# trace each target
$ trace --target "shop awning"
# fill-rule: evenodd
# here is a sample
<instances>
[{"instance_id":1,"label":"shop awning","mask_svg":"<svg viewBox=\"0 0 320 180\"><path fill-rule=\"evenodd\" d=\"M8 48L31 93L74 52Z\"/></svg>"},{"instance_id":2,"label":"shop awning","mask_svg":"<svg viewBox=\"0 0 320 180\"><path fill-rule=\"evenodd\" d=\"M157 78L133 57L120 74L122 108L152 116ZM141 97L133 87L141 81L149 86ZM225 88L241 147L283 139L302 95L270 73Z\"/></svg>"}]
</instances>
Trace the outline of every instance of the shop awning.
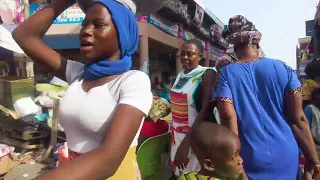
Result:
<instances>
[{"instance_id":1,"label":"shop awning","mask_svg":"<svg viewBox=\"0 0 320 180\"><path fill-rule=\"evenodd\" d=\"M28 61L30 61L30 59L26 54L25 56L24 52L15 41L12 37L11 32L18 26L16 25L1 24L0 27L0 61L9 60Z\"/></svg>"},{"instance_id":2,"label":"shop awning","mask_svg":"<svg viewBox=\"0 0 320 180\"><path fill-rule=\"evenodd\" d=\"M18 25L13 25L1 24L0 27L0 47L4 48L17 53L24 53L23 51L18 45L12 37L11 33L17 26Z\"/></svg>"}]
</instances>

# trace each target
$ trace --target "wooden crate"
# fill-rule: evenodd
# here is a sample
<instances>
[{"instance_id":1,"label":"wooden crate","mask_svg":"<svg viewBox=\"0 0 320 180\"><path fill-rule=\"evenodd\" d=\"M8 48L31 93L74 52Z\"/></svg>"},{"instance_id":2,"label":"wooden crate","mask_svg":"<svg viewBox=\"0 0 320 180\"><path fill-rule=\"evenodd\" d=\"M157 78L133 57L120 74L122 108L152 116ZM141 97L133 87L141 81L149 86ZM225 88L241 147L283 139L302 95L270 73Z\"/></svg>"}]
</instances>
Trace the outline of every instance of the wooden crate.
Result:
<instances>
[{"instance_id":1,"label":"wooden crate","mask_svg":"<svg viewBox=\"0 0 320 180\"><path fill-rule=\"evenodd\" d=\"M6 107L11 108L15 102L17 100L25 97L29 97L33 98L34 96L34 89L35 85L34 84L34 78L25 78L10 76L6 76L4 77L0 77L0 104L5 106Z\"/></svg>"}]
</instances>

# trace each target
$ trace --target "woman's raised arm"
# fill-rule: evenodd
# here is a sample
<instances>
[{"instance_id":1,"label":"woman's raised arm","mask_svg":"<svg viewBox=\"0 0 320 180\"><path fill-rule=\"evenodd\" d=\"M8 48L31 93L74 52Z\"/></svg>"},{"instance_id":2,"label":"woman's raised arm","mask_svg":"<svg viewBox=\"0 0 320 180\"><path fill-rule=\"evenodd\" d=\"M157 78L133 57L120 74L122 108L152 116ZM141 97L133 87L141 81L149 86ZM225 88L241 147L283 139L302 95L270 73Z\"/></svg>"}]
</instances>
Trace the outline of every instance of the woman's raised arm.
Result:
<instances>
[{"instance_id":1,"label":"woman's raised arm","mask_svg":"<svg viewBox=\"0 0 320 180\"><path fill-rule=\"evenodd\" d=\"M46 7L33 15L27 19L24 23L20 25L13 31L12 35L14 39L23 50L31 59L47 68L47 70L53 73L60 78L65 79L66 63L67 63L66 59L45 44L42 40L42 38L48 30L56 18L65 10L70 6L75 3L75 0L57 0L50 4Z\"/></svg>"}]
</instances>

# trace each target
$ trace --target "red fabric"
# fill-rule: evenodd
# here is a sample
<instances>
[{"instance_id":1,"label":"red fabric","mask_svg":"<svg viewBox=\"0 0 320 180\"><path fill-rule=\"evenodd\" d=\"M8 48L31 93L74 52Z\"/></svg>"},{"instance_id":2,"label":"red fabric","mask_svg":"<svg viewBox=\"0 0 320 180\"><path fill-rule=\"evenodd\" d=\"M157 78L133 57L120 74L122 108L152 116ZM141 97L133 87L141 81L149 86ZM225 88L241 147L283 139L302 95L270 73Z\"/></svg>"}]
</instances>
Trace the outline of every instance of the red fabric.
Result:
<instances>
[{"instance_id":1,"label":"red fabric","mask_svg":"<svg viewBox=\"0 0 320 180\"><path fill-rule=\"evenodd\" d=\"M141 130L141 134L148 138L149 138L163 134L167 133L169 129L169 126L167 122L162 120L161 120L157 122L144 122Z\"/></svg>"}]
</instances>

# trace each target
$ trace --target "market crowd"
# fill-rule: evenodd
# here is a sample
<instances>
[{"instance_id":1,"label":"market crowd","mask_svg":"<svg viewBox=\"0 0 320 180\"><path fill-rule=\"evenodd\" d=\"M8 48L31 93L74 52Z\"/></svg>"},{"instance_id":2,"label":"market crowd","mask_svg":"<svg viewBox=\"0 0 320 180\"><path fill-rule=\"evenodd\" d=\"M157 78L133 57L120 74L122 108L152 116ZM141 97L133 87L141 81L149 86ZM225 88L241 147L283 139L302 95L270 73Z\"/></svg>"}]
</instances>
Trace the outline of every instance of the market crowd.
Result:
<instances>
[{"instance_id":1,"label":"market crowd","mask_svg":"<svg viewBox=\"0 0 320 180\"><path fill-rule=\"evenodd\" d=\"M112 0L95 0L87 10L79 36L81 54L87 60L85 65L61 56L42 42L42 38L56 18L76 0L57 0L29 18L13 32L13 37L27 55L35 61L45 66L48 70L69 83L69 87L59 106L59 117L67 138L69 161L37 179L75 179L79 180L98 179L131 180L141 178L135 150L150 138L171 132L170 156L173 173L172 179L214 179L291 180L300 178L320 180L320 163L315 144L319 145L320 138L319 87L319 70L310 69L310 79L302 86L293 70L282 61L259 56L259 45L262 35L251 22L241 15L234 16L229 21L228 29L223 34L234 48L236 59L228 56L221 57L216 63L216 67L203 67L199 65L204 48L201 42L195 39L185 42L180 49L180 59L183 69L177 76L172 86L157 94L163 97L153 97L149 77L141 71L130 70L132 63L132 55L137 49L139 41L139 32L135 16L125 2ZM172 112L172 124L160 120ZM306 163L299 166L299 160L304 158Z\"/></svg>"}]
</instances>

